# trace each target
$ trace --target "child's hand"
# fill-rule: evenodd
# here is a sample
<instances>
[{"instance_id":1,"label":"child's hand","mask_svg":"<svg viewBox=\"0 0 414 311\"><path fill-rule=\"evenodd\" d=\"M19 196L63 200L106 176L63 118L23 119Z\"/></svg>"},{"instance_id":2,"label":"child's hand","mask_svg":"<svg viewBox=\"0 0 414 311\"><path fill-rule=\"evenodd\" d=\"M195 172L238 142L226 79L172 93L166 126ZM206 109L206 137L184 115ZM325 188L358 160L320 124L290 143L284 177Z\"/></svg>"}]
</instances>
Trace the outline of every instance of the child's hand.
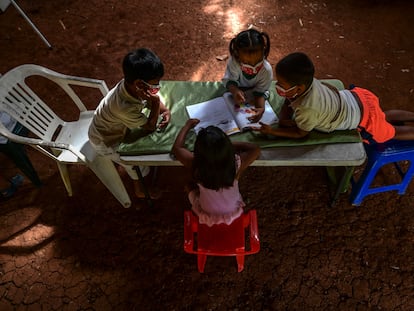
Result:
<instances>
[{"instance_id":1,"label":"child's hand","mask_svg":"<svg viewBox=\"0 0 414 311\"><path fill-rule=\"evenodd\" d=\"M186 128L191 129L195 127L200 121L201 120L197 119L193 118L195 119L188 119L186 122L185 127L188 127Z\"/></svg>"},{"instance_id":2,"label":"child's hand","mask_svg":"<svg viewBox=\"0 0 414 311\"><path fill-rule=\"evenodd\" d=\"M265 124L261 122L258 123L262 126L258 127L253 127L252 125L251 129L257 131L258 131L263 134L268 134L272 135L272 127L269 125Z\"/></svg>"},{"instance_id":3,"label":"child's hand","mask_svg":"<svg viewBox=\"0 0 414 311\"><path fill-rule=\"evenodd\" d=\"M252 116L248 118L250 122L255 123L259 122L262 117L264 113L264 108L253 108L252 110L256 111L254 112L256 113Z\"/></svg>"},{"instance_id":4,"label":"child's hand","mask_svg":"<svg viewBox=\"0 0 414 311\"><path fill-rule=\"evenodd\" d=\"M161 101L160 100L158 95L151 94L149 90L147 88L146 90L139 88L137 88L137 94L142 100L146 100L152 103L153 102Z\"/></svg>"},{"instance_id":5,"label":"child's hand","mask_svg":"<svg viewBox=\"0 0 414 311\"><path fill-rule=\"evenodd\" d=\"M162 129L166 127L170 121L171 117L171 113L169 109L165 109L160 115L162 118L161 122L159 123L158 128Z\"/></svg>"},{"instance_id":6,"label":"child's hand","mask_svg":"<svg viewBox=\"0 0 414 311\"><path fill-rule=\"evenodd\" d=\"M233 98L235 103L237 104L241 104L246 102L246 98L244 92L238 88L232 92Z\"/></svg>"}]
</instances>

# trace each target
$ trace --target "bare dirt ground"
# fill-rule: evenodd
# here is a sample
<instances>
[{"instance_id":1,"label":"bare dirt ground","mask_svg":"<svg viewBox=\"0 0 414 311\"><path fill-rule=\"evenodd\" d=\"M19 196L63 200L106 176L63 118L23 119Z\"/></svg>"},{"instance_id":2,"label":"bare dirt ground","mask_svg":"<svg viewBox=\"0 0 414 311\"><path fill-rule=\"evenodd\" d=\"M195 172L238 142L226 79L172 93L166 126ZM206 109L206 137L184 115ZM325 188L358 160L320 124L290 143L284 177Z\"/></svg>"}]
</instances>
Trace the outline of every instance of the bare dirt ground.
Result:
<instances>
[{"instance_id":1,"label":"bare dirt ground","mask_svg":"<svg viewBox=\"0 0 414 311\"><path fill-rule=\"evenodd\" d=\"M198 274L195 257L184 253L182 248L183 210L190 206L182 190L187 177L181 167L160 169L157 182L165 193L153 209L136 199L130 209L122 208L95 176L86 167L70 167L74 196L68 198L55 164L35 151L28 151L45 186L37 189L27 180L14 197L0 203L0 310L410 310L414 310L414 185L410 186L406 194L386 193L371 196L359 207L350 206L347 194L342 195L336 207L328 208L329 198L324 168L250 168L241 180L241 189L249 208L257 210L261 242L261 253L246 258L245 270L238 274L234 258L208 258L205 274ZM215 57L226 54L230 37L252 24L269 33L271 40L270 63L275 64L279 58L293 51L304 51L314 59L318 78L337 78L372 90L381 98L383 109L398 108L413 110L414 37L412 31L414 5L413 1L257 0L233 1L205 0L112 1L108 0L38 1L20 0L20 5L52 44L50 51L12 6L0 15L0 74L23 63L36 63L66 74L104 79L111 88L121 77L120 62L125 53L137 47L149 47L158 53L166 65L165 80L220 80L226 64ZM14 175L16 168L2 156L1 172L6 176ZM380 177L380 182L396 174L387 168ZM132 197L129 177L121 173ZM97 101L89 104L94 109Z\"/></svg>"}]
</instances>

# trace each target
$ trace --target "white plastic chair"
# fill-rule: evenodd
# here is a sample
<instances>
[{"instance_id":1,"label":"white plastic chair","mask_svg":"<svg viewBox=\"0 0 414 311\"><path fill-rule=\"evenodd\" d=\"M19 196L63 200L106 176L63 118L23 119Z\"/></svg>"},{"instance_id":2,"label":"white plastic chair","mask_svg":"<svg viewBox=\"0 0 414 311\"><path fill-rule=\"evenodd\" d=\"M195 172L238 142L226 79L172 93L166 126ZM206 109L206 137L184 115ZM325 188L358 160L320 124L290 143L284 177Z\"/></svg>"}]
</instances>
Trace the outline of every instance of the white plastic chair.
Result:
<instances>
[{"instance_id":1,"label":"white plastic chair","mask_svg":"<svg viewBox=\"0 0 414 311\"><path fill-rule=\"evenodd\" d=\"M131 201L113 162L107 157L97 156L88 139L88 129L95 111L87 109L75 91L72 86L90 87L101 90L102 95L109 93L105 81L65 75L37 65L25 64L11 70L0 77L0 110L6 112L33 133L37 138L24 137L11 133L0 122L0 134L12 141L29 145L56 161L59 170L69 196L72 196L72 189L66 164L84 164L88 166L119 201L125 207L130 207ZM66 92L79 109L79 117L77 121L68 122L61 119L26 83L26 78L32 76L41 76L54 82Z\"/></svg>"}]
</instances>

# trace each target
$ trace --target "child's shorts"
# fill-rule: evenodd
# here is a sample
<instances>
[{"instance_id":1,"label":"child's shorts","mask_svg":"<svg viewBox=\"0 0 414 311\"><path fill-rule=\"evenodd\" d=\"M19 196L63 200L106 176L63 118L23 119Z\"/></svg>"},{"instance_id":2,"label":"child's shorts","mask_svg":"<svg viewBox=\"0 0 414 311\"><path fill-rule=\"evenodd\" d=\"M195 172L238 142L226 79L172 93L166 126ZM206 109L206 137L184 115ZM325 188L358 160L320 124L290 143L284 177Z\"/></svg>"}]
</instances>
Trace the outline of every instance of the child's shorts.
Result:
<instances>
[{"instance_id":1,"label":"child's shorts","mask_svg":"<svg viewBox=\"0 0 414 311\"><path fill-rule=\"evenodd\" d=\"M377 96L371 92L362 88L356 87L350 90L355 94L356 94L359 99L363 109L362 115L362 119L358 127L361 132L362 137L369 141L365 135L368 136L378 143L382 143L391 139L395 136L395 128L389 123L386 120L385 114L382 110L379 104L379 100Z\"/></svg>"}]
</instances>

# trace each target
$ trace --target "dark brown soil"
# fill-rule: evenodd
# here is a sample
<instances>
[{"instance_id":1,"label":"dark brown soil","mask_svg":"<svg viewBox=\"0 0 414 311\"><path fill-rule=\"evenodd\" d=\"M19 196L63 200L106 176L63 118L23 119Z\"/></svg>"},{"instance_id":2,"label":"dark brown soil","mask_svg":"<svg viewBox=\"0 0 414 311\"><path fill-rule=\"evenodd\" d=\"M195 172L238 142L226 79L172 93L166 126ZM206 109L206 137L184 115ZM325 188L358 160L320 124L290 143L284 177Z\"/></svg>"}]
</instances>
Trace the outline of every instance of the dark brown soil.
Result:
<instances>
[{"instance_id":1,"label":"dark brown soil","mask_svg":"<svg viewBox=\"0 0 414 311\"><path fill-rule=\"evenodd\" d=\"M402 197L393 192L374 195L366 199L360 207L349 205L348 194L342 194L337 205L329 209L329 197L324 169L316 167L290 168L250 167L241 181L241 190L249 209L257 209L261 242L261 252L246 258L245 270L238 274L234 258L208 258L205 274L198 273L195 256L183 252L183 210L189 207L183 188L187 177L182 168L159 168L157 183L165 192L153 209L136 199L130 209L123 209L89 169L73 166L70 171L75 196L68 198L55 163L33 150L28 150L30 156L45 186L37 189L27 180L12 199L0 202L0 310L414 310L414 185ZM274 64L287 53L298 50L308 53L314 60L319 78L336 78L373 90L380 98L384 109L397 108L413 110L414 88L414 39L412 28L414 5L412 1L261 0L229 1L162 0L152 1L112 1L108 0L38 1L20 0L19 4L51 43L54 49L49 50L12 5L0 17L0 74L23 63L36 63L66 74L103 79L111 88L121 77L120 62L125 53L137 47L148 47L157 52L166 64L165 80L220 80L226 64L215 57L226 54L230 37L252 24L269 33L271 40L270 62ZM18 171L8 159L2 156L2 174L9 177ZM380 182L396 176L388 167L380 176ZM131 180L121 170L121 175L132 197Z\"/></svg>"}]
</instances>

